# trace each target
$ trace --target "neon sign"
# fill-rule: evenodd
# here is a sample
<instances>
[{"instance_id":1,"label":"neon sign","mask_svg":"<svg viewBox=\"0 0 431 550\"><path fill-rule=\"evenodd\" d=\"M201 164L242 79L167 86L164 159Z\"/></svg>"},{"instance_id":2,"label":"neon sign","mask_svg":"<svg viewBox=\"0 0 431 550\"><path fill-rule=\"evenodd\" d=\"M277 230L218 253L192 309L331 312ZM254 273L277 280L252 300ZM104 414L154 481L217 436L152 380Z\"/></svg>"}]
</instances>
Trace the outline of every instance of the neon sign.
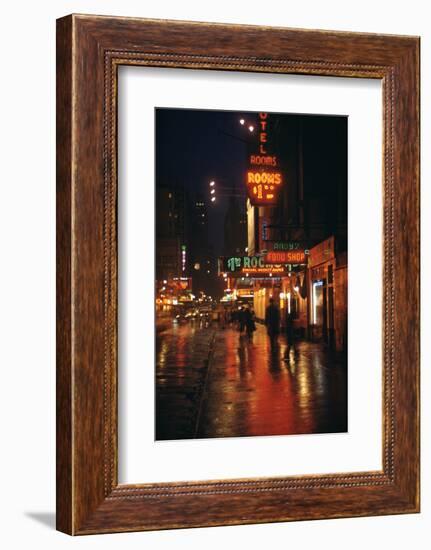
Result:
<instances>
[{"instance_id":1,"label":"neon sign","mask_svg":"<svg viewBox=\"0 0 431 550\"><path fill-rule=\"evenodd\" d=\"M281 173L277 172L270 172L262 171L264 172L249 171L247 174L247 184L267 184L273 186L282 184L282 178ZM275 189L275 187L271 187L271 189Z\"/></svg>"},{"instance_id":2,"label":"neon sign","mask_svg":"<svg viewBox=\"0 0 431 550\"><path fill-rule=\"evenodd\" d=\"M283 265L268 264L263 256L236 256L238 257L219 258L219 273L231 277L258 275L262 277L268 277L287 274L289 270Z\"/></svg>"},{"instance_id":3,"label":"neon sign","mask_svg":"<svg viewBox=\"0 0 431 550\"><path fill-rule=\"evenodd\" d=\"M275 167L277 166L277 158L278 157L274 156L273 156L251 155L249 161L250 165L264 166L268 166Z\"/></svg>"},{"instance_id":4,"label":"neon sign","mask_svg":"<svg viewBox=\"0 0 431 550\"><path fill-rule=\"evenodd\" d=\"M290 242L274 242L272 246L273 251L290 250L297 250L302 249L301 244L300 242L292 241ZM305 252L309 254L309 251Z\"/></svg>"},{"instance_id":5,"label":"neon sign","mask_svg":"<svg viewBox=\"0 0 431 550\"><path fill-rule=\"evenodd\" d=\"M181 258L182 272L185 272L186 268L186 245L182 245L181 248Z\"/></svg>"},{"instance_id":6,"label":"neon sign","mask_svg":"<svg viewBox=\"0 0 431 550\"><path fill-rule=\"evenodd\" d=\"M242 268L242 273L247 275L250 274L258 274L262 276L272 276L272 274L282 275L286 273L284 266L274 266L264 265L263 267L249 268Z\"/></svg>"},{"instance_id":7,"label":"neon sign","mask_svg":"<svg viewBox=\"0 0 431 550\"><path fill-rule=\"evenodd\" d=\"M268 114L266 113L259 113L259 123L260 127L259 138L259 152L262 156L267 154L266 148L267 136L267 120Z\"/></svg>"},{"instance_id":8,"label":"neon sign","mask_svg":"<svg viewBox=\"0 0 431 550\"><path fill-rule=\"evenodd\" d=\"M227 267L229 271L236 271L241 268L247 268L247 269L260 267L264 267L264 258L259 256L241 256L239 257L231 257L226 260Z\"/></svg>"},{"instance_id":9,"label":"neon sign","mask_svg":"<svg viewBox=\"0 0 431 550\"><path fill-rule=\"evenodd\" d=\"M271 251L267 253L265 257L265 261L270 264L283 264L287 263L294 264L306 264L307 262L308 250L293 250L289 251Z\"/></svg>"},{"instance_id":10,"label":"neon sign","mask_svg":"<svg viewBox=\"0 0 431 550\"><path fill-rule=\"evenodd\" d=\"M258 152L255 154L250 155L249 161L250 167L246 175L246 181L248 193L252 205L268 205L277 203L278 193L278 189L281 187L283 180L281 172L272 170L278 166L278 161L276 156L269 153L267 149L268 143L268 113L259 113Z\"/></svg>"}]
</instances>

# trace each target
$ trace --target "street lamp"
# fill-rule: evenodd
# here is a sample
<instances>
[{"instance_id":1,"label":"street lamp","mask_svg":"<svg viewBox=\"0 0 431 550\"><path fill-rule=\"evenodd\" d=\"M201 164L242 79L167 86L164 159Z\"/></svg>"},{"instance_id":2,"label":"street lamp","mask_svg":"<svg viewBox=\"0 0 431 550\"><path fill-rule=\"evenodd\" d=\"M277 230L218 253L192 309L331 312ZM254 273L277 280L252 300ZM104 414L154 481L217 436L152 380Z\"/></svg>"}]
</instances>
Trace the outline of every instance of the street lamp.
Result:
<instances>
[{"instance_id":1,"label":"street lamp","mask_svg":"<svg viewBox=\"0 0 431 550\"><path fill-rule=\"evenodd\" d=\"M210 189L211 201L212 202L214 203L216 199L215 192L215 181L213 180L209 182Z\"/></svg>"},{"instance_id":2,"label":"street lamp","mask_svg":"<svg viewBox=\"0 0 431 550\"><path fill-rule=\"evenodd\" d=\"M255 128L254 124L247 121L244 118L238 119L241 126L247 125L247 127L250 133L253 133ZM230 137L235 137L235 139L240 139L233 136Z\"/></svg>"},{"instance_id":3,"label":"street lamp","mask_svg":"<svg viewBox=\"0 0 431 550\"><path fill-rule=\"evenodd\" d=\"M228 185L222 183L221 186L218 183L218 191L219 197L233 196L243 197L243 193L238 193L234 185L232 188ZM216 192L216 181L212 179L209 183L210 193L210 198L212 203L215 203L217 195ZM226 181L225 179L221 181Z\"/></svg>"}]
</instances>

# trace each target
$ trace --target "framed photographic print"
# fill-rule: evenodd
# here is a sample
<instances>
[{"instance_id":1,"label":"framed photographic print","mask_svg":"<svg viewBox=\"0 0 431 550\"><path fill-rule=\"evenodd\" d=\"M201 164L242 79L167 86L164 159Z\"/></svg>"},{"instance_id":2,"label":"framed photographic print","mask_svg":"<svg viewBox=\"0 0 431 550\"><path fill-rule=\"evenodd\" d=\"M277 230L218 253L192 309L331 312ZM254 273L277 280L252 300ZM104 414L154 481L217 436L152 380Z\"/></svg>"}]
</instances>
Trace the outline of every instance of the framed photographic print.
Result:
<instances>
[{"instance_id":1,"label":"framed photographic print","mask_svg":"<svg viewBox=\"0 0 431 550\"><path fill-rule=\"evenodd\" d=\"M413 37L91 16L71 15L57 21L57 529L70 534L82 534L419 512L419 38Z\"/></svg>"}]
</instances>

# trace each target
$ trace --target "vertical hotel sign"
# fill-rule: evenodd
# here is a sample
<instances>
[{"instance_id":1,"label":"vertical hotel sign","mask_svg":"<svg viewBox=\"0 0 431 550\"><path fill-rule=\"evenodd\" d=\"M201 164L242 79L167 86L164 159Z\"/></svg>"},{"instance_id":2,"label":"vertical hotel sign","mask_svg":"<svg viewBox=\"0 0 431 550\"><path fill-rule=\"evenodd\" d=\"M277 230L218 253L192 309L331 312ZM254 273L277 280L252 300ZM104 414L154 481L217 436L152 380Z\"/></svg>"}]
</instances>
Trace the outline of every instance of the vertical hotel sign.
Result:
<instances>
[{"instance_id":1,"label":"vertical hotel sign","mask_svg":"<svg viewBox=\"0 0 431 550\"><path fill-rule=\"evenodd\" d=\"M259 113L259 127L257 151L249 157L249 168L247 172L246 181L248 195L252 205L271 205L277 202L279 191L282 185L282 175L278 167L278 161L277 157L269 152L268 125L268 113Z\"/></svg>"}]
</instances>

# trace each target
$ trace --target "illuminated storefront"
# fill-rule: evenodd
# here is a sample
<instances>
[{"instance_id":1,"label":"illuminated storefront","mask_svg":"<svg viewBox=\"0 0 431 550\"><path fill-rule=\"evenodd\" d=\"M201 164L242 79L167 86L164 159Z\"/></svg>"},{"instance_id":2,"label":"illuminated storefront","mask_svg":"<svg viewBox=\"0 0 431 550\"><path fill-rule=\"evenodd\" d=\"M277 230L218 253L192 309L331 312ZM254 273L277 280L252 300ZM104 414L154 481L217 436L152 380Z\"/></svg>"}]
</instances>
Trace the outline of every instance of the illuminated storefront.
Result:
<instances>
[{"instance_id":1,"label":"illuminated storefront","mask_svg":"<svg viewBox=\"0 0 431 550\"><path fill-rule=\"evenodd\" d=\"M310 249L309 262L309 293L310 297L309 312L310 323L309 328L309 336L316 341L324 341L329 347L339 350L346 349L347 343L347 256L345 252L337 254L335 238L331 237Z\"/></svg>"},{"instance_id":2,"label":"illuminated storefront","mask_svg":"<svg viewBox=\"0 0 431 550\"><path fill-rule=\"evenodd\" d=\"M323 280L318 280L312 282L312 312L311 319L312 325L317 326L323 326L324 320L324 284Z\"/></svg>"},{"instance_id":3,"label":"illuminated storefront","mask_svg":"<svg viewBox=\"0 0 431 550\"><path fill-rule=\"evenodd\" d=\"M335 260L334 238L331 237L313 247L310 251L309 265L310 275L310 326L310 337L316 341L323 341L329 343L333 329L333 272Z\"/></svg>"},{"instance_id":4,"label":"illuminated storefront","mask_svg":"<svg viewBox=\"0 0 431 550\"><path fill-rule=\"evenodd\" d=\"M171 310L173 306L181 306L182 304L186 305L193 302L195 297L192 293L192 278L188 277L176 277L165 279L160 281L156 281L156 304L157 310L166 311Z\"/></svg>"}]
</instances>

